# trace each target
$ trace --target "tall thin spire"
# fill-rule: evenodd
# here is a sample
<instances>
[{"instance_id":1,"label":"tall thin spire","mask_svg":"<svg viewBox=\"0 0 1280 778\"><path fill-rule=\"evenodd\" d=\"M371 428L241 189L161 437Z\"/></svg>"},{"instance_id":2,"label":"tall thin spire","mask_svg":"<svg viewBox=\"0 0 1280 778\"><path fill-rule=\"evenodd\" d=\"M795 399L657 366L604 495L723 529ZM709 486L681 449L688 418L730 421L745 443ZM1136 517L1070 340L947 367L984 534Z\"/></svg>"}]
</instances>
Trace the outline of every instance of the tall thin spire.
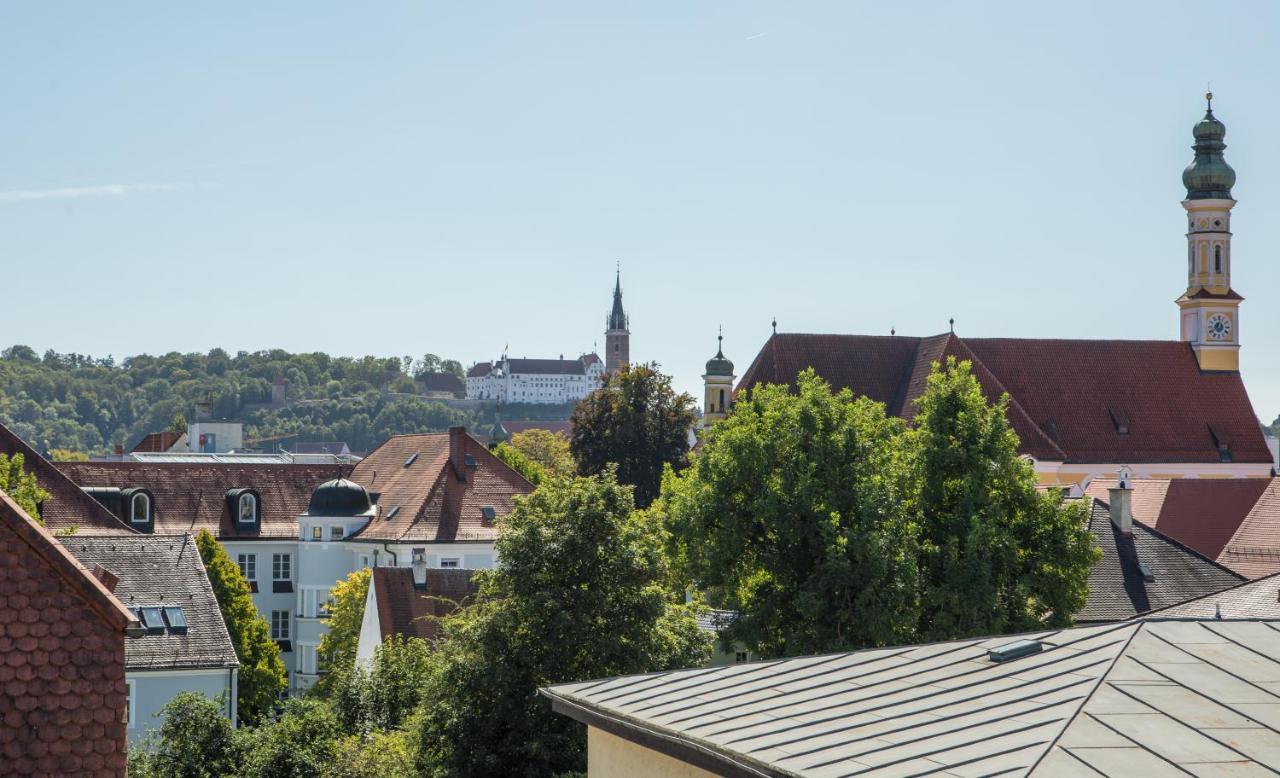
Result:
<instances>
[{"instance_id":1,"label":"tall thin spire","mask_svg":"<svg viewBox=\"0 0 1280 778\"><path fill-rule=\"evenodd\" d=\"M609 330L626 330L628 327L628 321L623 307L622 298L622 293L620 283L620 265L615 280L615 287L611 311L607 321L607 326Z\"/></svg>"}]
</instances>

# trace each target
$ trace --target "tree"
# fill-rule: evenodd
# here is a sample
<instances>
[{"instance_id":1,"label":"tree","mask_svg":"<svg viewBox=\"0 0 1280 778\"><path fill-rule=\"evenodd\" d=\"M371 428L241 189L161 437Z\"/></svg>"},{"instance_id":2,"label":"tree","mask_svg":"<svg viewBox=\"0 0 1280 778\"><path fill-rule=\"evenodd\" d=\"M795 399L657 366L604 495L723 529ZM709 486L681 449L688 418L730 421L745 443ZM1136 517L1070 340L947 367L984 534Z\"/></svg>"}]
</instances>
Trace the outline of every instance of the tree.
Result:
<instances>
[{"instance_id":1,"label":"tree","mask_svg":"<svg viewBox=\"0 0 1280 778\"><path fill-rule=\"evenodd\" d=\"M89 461L89 456L87 453L65 449L54 448L49 451L49 459L53 462L78 462Z\"/></svg>"},{"instance_id":2,"label":"tree","mask_svg":"<svg viewBox=\"0 0 1280 778\"><path fill-rule=\"evenodd\" d=\"M47 492L41 489L34 474L25 471L25 456L17 452L11 457L0 452L0 490L6 493L33 519L42 525L44 524L39 511L39 505L51 495Z\"/></svg>"},{"instance_id":3,"label":"tree","mask_svg":"<svg viewBox=\"0 0 1280 778\"><path fill-rule=\"evenodd\" d=\"M350 574L330 590L328 616L322 621L329 629L321 638L316 655L321 659L324 672L313 688L322 696L329 696L339 678L353 669L372 571L368 568L363 568Z\"/></svg>"},{"instance_id":4,"label":"tree","mask_svg":"<svg viewBox=\"0 0 1280 778\"><path fill-rule=\"evenodd\" d=\"M222 547L207 530L202 530L195 540L240 664L238 683L237 708L240 719L251 725L263 720L276 706L279 694L286 688L287 677L278 646L270 638L269 626L257 611L252 601L250 589L239 568Z\"/></svg>"},{"instance_id":5,"label":"tree","mask_svg":"<svg viewBox=\"0 0 1280 778\"><path fill-rule=\"evenodd\" d=\"M432 644L424 639L392 635L376 648L371 668L356 667L341 677L333 698L335 712L345 731L364 734L399 728L418 705L433 669Z\"/></svg>"},{"instance_id":6,"label":"tree","mask_svg":"<svg viewBox=\"0 0 1280 778\"><path fill-rule=\"evenodd\" d=\"M236 731L225 714L224 706L197 693L188 691L177 693L158 714L164 720L152 741L130 750L128 774L134 778L220 778L233 773L241 755Z\"/></svg>"},{"instance_id":7,"label":"tree","mask_svg":"<svg viewBox=\"0 0 1280 778\"><path fill-rule=\"evenodd\" d=\"M580 475L595 475L604 472L610 464L615 464L618 481L635 487L635 499L637 506L646 507L658 496L664 466L669 464L678 472L688 465L689 435L696 420L693 398L686 393L677 394L672 387L671 377L658 372L655 365L636 365L607 376L603 386L579 402L572 414L571 450Z\"/></svg>"},{"instance_id":8,"label":"tree","mask_svg":"<svg viewBox=\"0 0 1280 778\"><path fill-rule=\"evenodd\" d=\"M175 414L171 420L167 429L170 432L185 433L188 428L188 424L185 415L179 412Z\"/></svg>"},{"instance_id":9,"label":"tree","mask_svg":"<svg viewBox=\"0 0 1280 778\"><path fill-rule=\"evenodd\" d=\"M633 510L632 489L618 484L612 468L597 476L545 481L531 496L519 498L496 543L501 567L480 573L480 590L475 604L443 620L445 638L435 654L421 709L419 771L434 775L506 776L519 764L522 776L547 776L584 768L585 739L580 725L553 713L535 691L546 684L697 665L706 661L710 642L697 626L694 612L662 585L667 571L663 528L654 516Z\"/></svg>"},{"instance_id":10,"label":"tree","mask_svg":"<svg viewBox=\"0 0 1280 778\"><path fill-rule=\"evenodd\" d=\"M738 399L732 414L708 430L700 452L684 475L667 474L659 510L667 513L675 556L682 561L686 578L706 588L719 605L741 612L721 636L726 645L739 640L762 656L785 656L900 643L912 639L916 625L916 544L901 488L896 441L904 426L900 420L887 417L883 406L845 390L836 394L810 369L798 376L796 393L777 385L758 387Z\"/></svg>"},{"instance_id":11,"label":"tree","mask_svg":"<svg viewBox=\"0 0 1280 778\"><path fill-rule=\"evenodd\" d=\"M904 436L913 512L921 531L921 640L936 640L1071 625L1071 616L1085 604L1089 571L1100 555L1087 528L1088 516L1083 502L1064 505L1060 492L1038 492L1033 467L1018 454L1019 440L1007 421L1008 395L989 405L968 363L949 358L944 368L935 369L921 398L913 429Z\"/></svg>"},{"instance_id":12,"label":"tree","mask_svg":"<svg viewBox=\"0 0 1280 778\"><path fill-rule=\"evenodd\" d=\"M293 698L285 702L281 715L245 735L245 752L239 774L256 778L298 778L329 775L338 752L338 743L343 733L331 707L322 701L314 699Z\"/></svg>"},{"instance_id":13,"label":"tree","mask_svg":"<svg viewBox=\"0 0 1280 778\"><path fill-rule=\"evenodd\" d=\"M542 466L531 459L521 451L508 443L502 442L492 450L496 457L517 472L532 484L536 486L540 484L545 476L545 472Z\"/></svg>"},{"instance_id":14,"label":"tree","mask_svg":"<svg viewBox=\"0 0 1280 778\"><path fill-rule=\"evenodd\" d=\"M390 776L408 776L414 773L414 758L417 748L415 728L383 732L374 732L366 738L356 735L347 736L338 742L333 766L327 778L386 778Z\"/></svg>"},{"instance_id":15,"label":"tree","mask_svg":"<svg viewBox=\"0 0 1280 778\"><path fill-rule=\"evenodd\" d=\"M545 475L558 478L571 476L574 472L575 465L568 440L562 435L538 428L532 428L512 435L508 445L521 453L527 458L538 465Z\"/></svg>"}]
</instances>

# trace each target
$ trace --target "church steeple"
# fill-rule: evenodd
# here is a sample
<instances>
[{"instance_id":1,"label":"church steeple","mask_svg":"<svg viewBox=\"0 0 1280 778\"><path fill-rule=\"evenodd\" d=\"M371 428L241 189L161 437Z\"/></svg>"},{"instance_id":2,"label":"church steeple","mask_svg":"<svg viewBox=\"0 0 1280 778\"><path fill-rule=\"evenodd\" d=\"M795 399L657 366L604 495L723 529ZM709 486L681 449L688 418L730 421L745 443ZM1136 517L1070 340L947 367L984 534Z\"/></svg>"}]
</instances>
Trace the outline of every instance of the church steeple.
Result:
<instances>
[{"instance_id":1,"label":"church steeple","mask_svg":"<svg viewBox=\"0 0 1280 778\"><path fill-rule=\"evenodd\" d=\"M1212 114L1212 94L1208 92L1206 114L1193 128L1195 157L1183 172L1182 180L1187 192L1183 205L1188 217L1187 289L1177 301L1181 311L1181 339L1190 343L1203 370L1238 371L1239 332L1238 311L1242 299L1231 287L1231 212L1236 202L1231 194L1237 175L1224 158L1226 126Z\"/></svg>"},{"instance_id":2,"label":"church steeple","mask_svg":"<svg viewBox=\"0 0 1280 778\"><path fill-rule=\"evenodd\" d=\"M611 311L607 318L605 368L606 372L613 373L629 363L629 320L623 308L619 267L616 277Z\"/></svg>"},{"instance_id":3,"label":"church steeple","mask_svg":"<svg viewBox=\"0 0 1280 778\"><path fill-rule=\"evenodd\" d=\"M721 331L718 335L718 347L716 355L706 363L704 376L704 405L702 427L706 427L725 418L732 404L732 390L735 377L733 363L723 355L723 336Z\"/></svg>"}]
</instances>

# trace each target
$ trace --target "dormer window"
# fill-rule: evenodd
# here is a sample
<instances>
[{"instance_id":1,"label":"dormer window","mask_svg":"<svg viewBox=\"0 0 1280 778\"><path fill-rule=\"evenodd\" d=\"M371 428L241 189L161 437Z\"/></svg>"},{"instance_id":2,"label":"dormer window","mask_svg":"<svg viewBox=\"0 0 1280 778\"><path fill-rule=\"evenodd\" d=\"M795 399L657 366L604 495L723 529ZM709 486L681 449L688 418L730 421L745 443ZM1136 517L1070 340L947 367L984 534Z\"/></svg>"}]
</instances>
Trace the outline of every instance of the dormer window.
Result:
<instances>
[{"instance_id":1,"label":"dormer window","mask_svg":"<svg viewBox=\"0 0 1280 778\"><path fill-rule=\"evenodd\" d=\"M1121 436L1126 436L1130 434L1130 426L1129 419L1126 413L1121 409L1112 407L1108 409L1116 433Z\"/></svg>"},{"instance_id":2,"label":"dormer window","mask_svg":"<svg viewBox=\"0 0 1280 778\"><path fill-rule=\"evenodd\" d=\"M258 519L258 508L257 499L255 495L251 493L245 493L240 495L238 502L238 520L242 523L256 523Z\"/></svg>"},{"instance_id":3,"label":"dormer window","mask_svg":"<svg viewBox=\"0 0 1280 778\"><path fill-rule=\"evenodd\" d=\"M151 503L150 498L145 492L138 492L131 497L130 504L130 518L132 523L137 524L146 524L150 522L151 518Z\"/></svg>"}]
</instances>

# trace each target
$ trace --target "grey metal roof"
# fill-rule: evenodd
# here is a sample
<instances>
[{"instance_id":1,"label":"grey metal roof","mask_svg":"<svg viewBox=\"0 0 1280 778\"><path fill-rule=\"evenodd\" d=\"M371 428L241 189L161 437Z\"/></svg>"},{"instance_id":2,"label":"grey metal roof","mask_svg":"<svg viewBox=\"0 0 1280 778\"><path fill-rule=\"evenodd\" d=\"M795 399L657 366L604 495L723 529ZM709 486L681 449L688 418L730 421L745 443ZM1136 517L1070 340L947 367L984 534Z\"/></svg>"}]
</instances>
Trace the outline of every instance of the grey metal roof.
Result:
<instances>
[{"instance_id":1,"label":"grey metal roof","mask_svg":"<svg viewBox=\"0 0 1280 778\"><path fill-rule=\"evenodd\" d=\"M1166 608L1153 614L1162 617L1188 617L1213 618L1219 615L1223 618L1280 619L1280 572L1255 580L1246 582L1231 588Z\"/></svg>"},{"instance_id":2,"label":"grey metal roof","mask_svg":"<svg viewBox=\"0 0 1280 778\"><path fill-rule=\"evenodd\" d=\"M564 684L542 690L559 712L719 774L731 776L967 776L990 775L1078 776L1276 774L1280 761L1280 622L1145 619L1113 625L772 661ZM999 664L990 660L986 651L1022 638L1039 639L1043 651Z\"/></svg>"},{"instance_id":3,"label":"grey metal roof","mask_svg":"<svg viewBox=\"0 0 1280 778\"><path fill-rule=\"evenodd\" d=\"M89 570L98 563L119 578L113 594L129 608L148 606L181 606L188 626L184 635L167 630L162 634L149 634L125 640L126 671L233 667L239 664L193 537L189 535L142 535L126 537L67 537L58 539Z\"/></svg>"},{"instance_id":4,"label":"grey metal roof","mask_svg":"<svg viewBox=\"0 0 1280 778\"><path fill-rule=\"evenodd\" d=\"M1103 556L1090 572L1088 597L1085 607L1074 616L1077 623L1091 623L1119 621L1238 585L1243 581L1243 577L1154 529L1135 521L1131 538L1124 535L1111 523L1109 506L1091 498L1090 529L1097 540ZM1139 564L1146 565L1153 574L1150 581L1144 580Z\"/></svg>"}]
</instances>

